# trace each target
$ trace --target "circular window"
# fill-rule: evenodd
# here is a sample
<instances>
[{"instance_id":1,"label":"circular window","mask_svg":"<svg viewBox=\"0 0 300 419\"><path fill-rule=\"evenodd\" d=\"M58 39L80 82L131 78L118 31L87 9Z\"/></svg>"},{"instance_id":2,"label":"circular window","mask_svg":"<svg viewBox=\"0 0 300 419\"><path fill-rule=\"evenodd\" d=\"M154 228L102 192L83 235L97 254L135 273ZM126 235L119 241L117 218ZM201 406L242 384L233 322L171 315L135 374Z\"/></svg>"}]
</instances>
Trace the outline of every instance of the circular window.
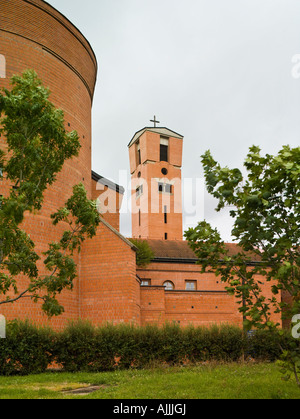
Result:
<instances>
[{"instance_id":1,"label":"circular window","mask_svg":"<svg viewBox=\"0 0 300 419\"><path fill-rule=\"evenodd\" d=\"M163 285L165 288L165 290L174 290L174 288L175 288L173 283L170 281L166 281Z\"/></svg>"},{"instance_id":2,"label":"circular window","mask_svg":"<svg viewBox=\"0 0 300 419\"><path fill-rule=\"evenodd\" d=\"M161 172L163 175L167 175L168 174L168 170L165 168L164 167L161 171Z\"/></svg>"}]
</instances>

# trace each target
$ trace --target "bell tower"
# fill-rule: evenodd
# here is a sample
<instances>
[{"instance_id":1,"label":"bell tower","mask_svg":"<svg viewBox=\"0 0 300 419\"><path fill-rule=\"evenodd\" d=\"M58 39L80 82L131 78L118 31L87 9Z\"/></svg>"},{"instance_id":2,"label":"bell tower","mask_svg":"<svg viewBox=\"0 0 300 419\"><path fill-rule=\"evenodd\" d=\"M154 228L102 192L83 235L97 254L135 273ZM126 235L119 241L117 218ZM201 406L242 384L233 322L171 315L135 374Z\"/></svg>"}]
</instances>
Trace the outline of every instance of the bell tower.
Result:
<instances>
[{"instance_id":1,"label":"bell tower","mask_svg":"<svg viewBox=\"0 0 300 419\"><path fill-rule=\"evenodd\" d=\"M154 116L154 127L144 128L135 134L128 146L129 150L132 192L131 200L132 206L132 238L172 240L183 240L182 211L182 195L181 176L183 141L183 136L167 128L157 127L158 122Z\"/></svg>"}]
</instances>

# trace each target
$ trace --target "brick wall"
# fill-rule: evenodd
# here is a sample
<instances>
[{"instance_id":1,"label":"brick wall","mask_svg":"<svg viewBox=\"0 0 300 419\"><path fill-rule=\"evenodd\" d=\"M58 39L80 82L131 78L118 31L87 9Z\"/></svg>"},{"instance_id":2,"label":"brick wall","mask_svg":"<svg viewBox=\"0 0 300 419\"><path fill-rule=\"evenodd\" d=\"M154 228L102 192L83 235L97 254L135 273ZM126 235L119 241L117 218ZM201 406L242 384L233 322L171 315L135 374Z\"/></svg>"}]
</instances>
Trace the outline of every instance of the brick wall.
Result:
<instances>
[{"instance_id":1,"label":"brick wall","mask_svg":"<svg viewBox=\"0 0 300 419\"><path fill-rule=\"evenodd\" d=\"M240 326L242 325L242 318L238 311L238 307L233 297L229 296L227 293L219 291L218 292L200 291L196 292L182 291L166 291L166 320L176 322L183 326L187 326L191 324L195 326L208 326L215 323L217 324L226 323L234 324Z\"/></svg>"},{"instance_id":2,"label":"brick wall","mask_svg":"<svg viewBox=\"0 0 300 419\"><path fill-rule=\"evenodd\" d=\"M120 231L120 211L122 203L123 198L122 194L108 187L96 182L95 180L92 180L92 199L97 201L97 206L99 211L105 220L113 227L118 231Z\"/></svg>"},{"instance_id":3,"label":"brick wall","mask_svg":"<svg viewBox=\"0 0 300 419\"><path fill-rule=\"evenodd\" d=\"M115 323L131 323L136 325L140 325L140 285L136 277L136 254L133 246L106 222L102 222L99 227L97 236L91 240L86 241L83 246L81 257L80 288L80 317L87 318L95 324L99 324L108 322Z\"/></svg>"},{"instance_id":4,"label":"brick wall","mask_svg":"<svg viewBox=\"0 0 300 419\"><path fill-rule=\"evenodd\" d=\"M97 63L93 52L88 42L78 30L63 16L49 5L41 0L0 0L1 25L0 36L0 53L6 57L6 79L0 79L0 87L9 87L9 80L12 75L21 73L26 69L34 69L42 80L45 86L50 88L51 94L50 99L56 107L61 108L65 114L66 127L68 131L77 130L82 146L79 156L66 162L54 185L46 191L43 209L37 214L27 216L23 226L26 231L36 243L36 250L39 255L47 249L47 242L58 240L65 228L64 224L54 227L51 222L50 215L65 203L72 193L72 187L82 181L91 197L91 108L97 70ZM1 311L8 319L16 317L28 317L38 322L48 322L38 306L27 298L9 306L1 307ZM76 279L73 292L63 292L60 299L66 309L66 313L50 323L57 327L63 325L68 318L78 318L78 303L79 293L78 283ZM11 185L4 179L0 184L0 194L7 194ZM20 291L28 285L26 279L20 277L18 281ZM0 140L0 147L5 149L5 140L2 136ZM46 273L41 263L41 274ZM78 256L75 261L79 264Z\"/></svg>"},{"instance_id":5,"label":"brick wall","mask_svg":"<svg viewBox=\"0 0 300 419\"><path fill-rule=\"evenodd\" d=\"M141 287L141 325L144 326L147 324L163 325L166 320L166 315L165 292L164 287L158 286L157 287L153 286L154 287Z\"/></svg>"},{"instance_id":6,"label":"brick wall","mask_svg":"<svg viewBox=\"0 0 300 419\"><path fill-rule=\"evenodd\" d=\"M162 320L169 322L176 322L183 326L193 324L196 326L209 325L213 323L228 323L242 326L242 315L239 313L237 301L233 296L228 295L225 289L226 284L222 283L220 278L216 277L214 273L201 273L201 266L191 263L152 262L146 269L137 268L137 274L142 279L151 280L151 287L141 287L141 296L142 324L155 323L160 324ZM257 277L257 280L263 283L261 285L263 293L266 298L272 298L271 288L271 284L265 281L263 277ZM196 282L197 286L196 291L186 291L186 284L187 280ZM174 285L174 291L165 291L162 287L166 281L171 281ZM281 324L281 315L272 311L272 320Z\"/></svg>"}]
</instances>

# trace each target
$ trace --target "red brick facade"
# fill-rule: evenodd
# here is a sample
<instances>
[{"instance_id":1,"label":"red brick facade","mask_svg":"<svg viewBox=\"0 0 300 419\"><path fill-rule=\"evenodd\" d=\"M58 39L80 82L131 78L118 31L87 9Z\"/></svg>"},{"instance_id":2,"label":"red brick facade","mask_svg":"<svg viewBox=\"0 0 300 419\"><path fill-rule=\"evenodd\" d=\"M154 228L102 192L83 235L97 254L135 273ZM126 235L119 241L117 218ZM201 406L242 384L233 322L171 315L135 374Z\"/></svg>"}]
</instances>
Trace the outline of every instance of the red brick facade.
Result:
<instances>
[{"instance_id":1,"label":"red brick facade","mask_svg":"<svg viewBox=\"0 0 300 419\"><path fill-rule=\"evenodd\" d=\"M81 255L81 269L80 276L82 279L80 287L80 317L84 319L88 319L96 324L105 322L118 323L132 323L136 325L140 325L140 285L136 277L136 265L135 252L131 243L120 235L107 223L103 221L99 229L99 233L96 238L87 241L84 246Z\"/></svg>"},{"instance_id":2,"label":"red brick facade","mask_svg":"<svg viewBox=\"0 0 300 419\"><path fill-rule=\"evenodd\" d=\"M142 283L151 285L141 287L142 324L150 323L175 322L183 326L191 324L196 326L226 323L242 326L242 317L238 309L239 307L234 297L228 295L225 289L226 284L222 283L214 273L201 273L201 266L197 264L195 256L185 241L169 241L147 240L155 255L153 262L145 268L137 268L137 273ZM266 297L272 298L270 284L266 283L261 285ZM164 285L168 282L172 282L173 290L165 290ZM273 321L281 323L280 315L273 313ZM194 290L187 289L192 282ZM263 284L264 278L259 278Z\"/></svg>"},{"instance_id":3,"label":"red brick facade","mask_svg":"<svg viewBox=\"0 0 300 419\"><path fill-rule=\"evenodd\" d=\"M150 129L146 128L135 135L129 146L130 164L130 168L132 176L132 234L134 238L181 240L183 235L182 218L181 166L182 162L183 137L167 129L162 128ZM167 161L161 161L160 150L161 141L166 141L167 147Z\"/></svg>"},{"instance_id":4,"label":"red brick facade","mask_svg":"<svg viewBox=\"0 0 300 419\"><path fill-rule=\"evenodd\" d=\"M193 255L184 255L191 250L181 248L179 256L158 254L153 262L145 269L136 269L136 248L119 233L119 214L124 190L91 171L91 109L97 73L97 61L89 43L70 21L42 0L0 0L0 55L6 58L6 78L0 78L0 87L9 87L9 78L29 68L34 69L51 92L50 100L64 111L67 130L76 130L80 137L82 146L79 157L66 162L55 183L46 193L43 207L39 214L27 216L23 227L36 244L36 251L40 254L46 250L49 242L59 240L64 227L53 227L50 217L71 196L73 185L83 182L88 192L89 197L96 200L103 215L96 237L85 242L81 252L76 258L78 273L73 292L64 291L59 298L65 309L65 314L49 321L42 312L40 306L27 298L11 305L1 305L1 312L7 319L28 318L37 323L43 324L48 323L56 328L63 327L68 319L88 319L95 324L108 322L119 323L124 322L141 325L174 321L184 326L189 324L200 325L225 322L241 325L241 317L234 299L226 294L224 287L214 275L202 275ZM132 214L133 236L148 239L156 239L161 247L167 249L167 243L182 243L182 213L181 196L176 183L169 183L176 179L181 179L183 137L167 129L146 129L139 132L129 147L132 178L138 188L141 178L149 182L154 178L156 199L145 188L140 196L134 195L131 200L138 210ZM11 185L4 179L0 184L0 194L7 195ZM150 212L139 213L139 206L143 196L146 200ZM168 161L161 161L160 146L167 144ZM186 291L186 280L195 281L196 291ZM27 279L20 277L18 281L19 291L25 290ZM173 185L169 191L159 190L158 183ZM140 279L151 279L150 286L141 287ZM166 290L163 285L167 281L172 281L174 290ZM157 199L157 210L151 211L153 201ZM5 139L0 138L0 147L5 149ZM43 275L43 265L39 271Z\"/></svg>"},{"instance_id":5,"label":"red brick facade","mask_svg":"<svg viewBox=\"0 0 300 419\"><path fill-rule=\"evenodd\" d=\"M101 183L100 177L91 173L91 108L97 73L97 62L93 51L88 42L72 23L51 6L41 0L0 0L0 54L6 58L6 78L0 78L0 87L9 87L9 80L12 75L21 73L26 69L34 69L51 92L50 100L64 111L67 130L77 130L82 145L79 157L66 162L54 185L47 190L43 207L39 214L27 216L23 228L29 233L36 244L37 254L47 250L48 242L59 240L64 227L53 227L50 217L71 195L73 185L83 182L90 198L97 199L111 189ZM38 323L48 323L55 327L62 327L68 319L88 318L95 323L111 320L139 323L139 289L136 277L135 264L135 251L130 244L119 235L119 207L121 203L122 191L111 190L116 197L116 210L113 214L105 213L103 222L99 228L97 236L84 244L81 254L76 258L78 275L72 292L63 292L59 299L65 309L65 313L49 322L39 306L27 298L10 305L1 305L1 312L7 319L20 318L28 318ZM4 180L0 185L0 195L8 194L11 185ZM24 290L28 282L24 277L18 279L19 291ZM5 149L5 139L0 139L0 147ZM43 275L43 267L41 263L39 272ZM113 226L108 226L107 221Z\"/></svg>"},{"instance_id":6,"label":"red brick facade","mask_svg":"<svg viewBox=\"0 0 300 419\"><path fill-rule=\"evenodd\" d=\"M239 311L236 300L226 292L225 284L212 273L202 274L195 255L189 247L187 242L183 241L182 222L181 168L182 164L183 137L170 129L157 127L150 128L146 127L135 134L128 146L132 181L132 231L133 237L141 240L146 240L154 252L155 258L146 268L137 268L137 273L141 283L141 324L154 323L175 322L183 326L192 324L196 326L209 325L213 323L228 323L242 326L243 318ZM263 284L265 297L271 297L271 284ZM273 318L275 322L281 323L280 316L273 313ZM232 244L228 244L230 252L235 252L236 246ZM166 146L162 151L161 146ZM263 282L264 278L258 278Z\"/></svg>"}]
</instances>

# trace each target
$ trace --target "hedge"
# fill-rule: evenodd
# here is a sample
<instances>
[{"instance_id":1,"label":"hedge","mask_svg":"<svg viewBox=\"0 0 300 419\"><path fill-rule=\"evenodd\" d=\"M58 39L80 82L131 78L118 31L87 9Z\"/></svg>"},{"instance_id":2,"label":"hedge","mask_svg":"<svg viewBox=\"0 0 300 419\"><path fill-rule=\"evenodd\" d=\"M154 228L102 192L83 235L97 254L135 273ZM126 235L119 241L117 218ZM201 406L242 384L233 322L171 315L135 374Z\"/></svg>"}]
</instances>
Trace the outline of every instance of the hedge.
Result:
<instances>
[{"instance_id":1,"label":"hedge","mask_svg":"<svg viewBox=\"0 0 300 419\"><path fill-rule=\"evenodd\" d=\"M128 325L108 325L100 327L96 327L87 322L82 321L69 323L62 331L56 332L46 327L38 327L28 321L15 321L8 324L7 328L6 339L0 339L0 375L25 375L45 372L52 365L56 365L64 371L70 372L91 371L97 372L133 368L144 368L154 365L169 365L192 364L210 361L234 362L240 360L243 356L261 360L273 362L281 356L281 348L288 348L292 339L287 331L282 335L277 332L259 330L250 335L244 335L241 329L231 325L213 326L209 328L192 326L184 328L174 324L166 324L163 328L149 325L141 328Z\"/></svg>"},{"instance_id":2,"label":"hedge","mask_svg":"<svg viewBox=\"0 0 300 419\"><path fill-rule=\"evenodd\" d=\"M53 358L53 346L55 338L54 332L50 329L45 327L40 328L32 324L28 321L23 322L19 321L14 321L7 324L6 339L0 339L0 375L13 375L20 374L24 375L40 373L44 372L52 362Z\"/></svg>"}]
</instances>

